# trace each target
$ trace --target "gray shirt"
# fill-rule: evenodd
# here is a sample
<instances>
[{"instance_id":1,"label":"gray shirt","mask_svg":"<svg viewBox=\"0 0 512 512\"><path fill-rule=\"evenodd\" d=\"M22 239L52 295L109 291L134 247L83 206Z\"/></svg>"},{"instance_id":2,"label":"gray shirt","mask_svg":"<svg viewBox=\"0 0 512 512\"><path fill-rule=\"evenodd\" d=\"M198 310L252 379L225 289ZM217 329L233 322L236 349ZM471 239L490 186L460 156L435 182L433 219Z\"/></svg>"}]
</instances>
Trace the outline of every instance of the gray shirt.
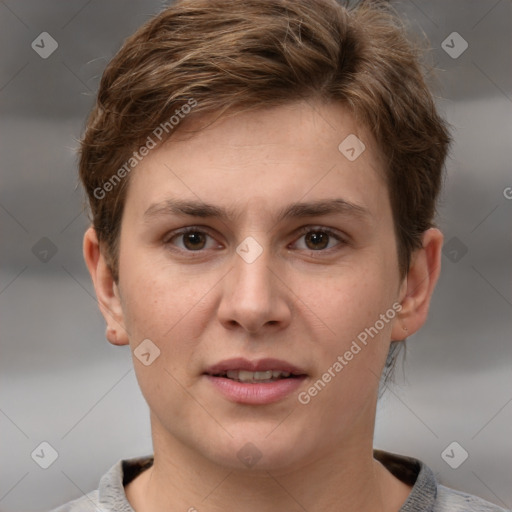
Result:
<instances>
[{"instance_id":1,"label":"gray shirt","mask_svg":"<svg viewBox=\"0 0 512 512\"><path fill-rule=\"evenodd\" d=\"M432 470L422 462L416 459L374 449L374 457L378 460L395 476L407 484L413 487L405 503L398 512L507 512L505 509L472 495L454 490L438 484ZM97 490L59 507L51 512L134 512L126 497L124 487L138 475L153 465L153 456L118 461L101 479Z\"/></svg>"}]
</instances>

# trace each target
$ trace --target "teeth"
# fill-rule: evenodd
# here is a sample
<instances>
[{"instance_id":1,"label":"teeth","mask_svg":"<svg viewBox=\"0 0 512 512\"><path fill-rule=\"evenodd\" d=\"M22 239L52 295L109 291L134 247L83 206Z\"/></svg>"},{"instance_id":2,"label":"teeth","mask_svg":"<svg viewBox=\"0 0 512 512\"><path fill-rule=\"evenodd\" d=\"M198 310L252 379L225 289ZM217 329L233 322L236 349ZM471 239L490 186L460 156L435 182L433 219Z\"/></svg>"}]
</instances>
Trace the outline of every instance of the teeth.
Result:
<instances>
[{"instance_id":1,"label":"teeth","mask_svg":"<svg viewBox=\"0 0 512 512\"><path fill-rule=\"evenodd\" d=\"M260 371L254 372L243 370L230 370L226 372L227 378L240 381L241 382L267 382L272 381L276 379L289 377L290 373L288 372L276 370Z\"/></svg>"}]
</instances>

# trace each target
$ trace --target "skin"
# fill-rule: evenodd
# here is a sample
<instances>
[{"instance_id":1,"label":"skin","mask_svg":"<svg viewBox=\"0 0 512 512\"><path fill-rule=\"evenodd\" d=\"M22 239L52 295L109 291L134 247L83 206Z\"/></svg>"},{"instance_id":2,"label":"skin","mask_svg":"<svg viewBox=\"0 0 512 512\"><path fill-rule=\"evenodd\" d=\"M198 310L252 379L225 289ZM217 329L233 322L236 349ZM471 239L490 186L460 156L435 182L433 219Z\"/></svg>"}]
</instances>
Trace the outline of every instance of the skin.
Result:
<instances>
[{"instance_id":1,"label":"skin","mask_svg":"<svg viewBox=\"0 0 512 512\"><path fill-rule=\"evenodd\" d=\"M164 510L235 510L249 511L300 510L316 511L339 510L398 511L411 490L373 459L372 450L378 383L391 340L402 340L423 326L440 268L441 232L431 228L423 235L423 248L414 253L407 277L400 278L393 221L378 146L367 131L357 125L344 105L299 102L266 110L240 114L220 120L192 135L179 134L146 156L131 176L120 233L119 282L114 284L92 227L84 236L84 254L107 325L107 336L112 343L136 348L146 338L160 348L160 356L147 367L134 357L136 376L150 409L155 464L126 486L127 498L137 512ZM224 398L202 374L208 366L231 357L282 359L306 370L307 376L298 392L307 390L350 346L359 333L376 322L396 302L403 309L306 405L299 404L296 393L269 405L236 404ZM147 209L168 199L206 202L233 212L233 218L199 217L169 213L143 218ZM335 213L278 220L278 214L291 203L341 199L359 206L365 213ZM355 133L367 149L352 163L337 148L347 135ZM238 244L251 235L263 249L261 255L250 265L235 252ZM236 454L249 441L262 455L256 465L248 469ZM340 239L323 235L321 244L298 231L306 225L310 234L328 228ZM175 232L190 225L210 236L189 239Z\"/></svg>"}]
</instances>

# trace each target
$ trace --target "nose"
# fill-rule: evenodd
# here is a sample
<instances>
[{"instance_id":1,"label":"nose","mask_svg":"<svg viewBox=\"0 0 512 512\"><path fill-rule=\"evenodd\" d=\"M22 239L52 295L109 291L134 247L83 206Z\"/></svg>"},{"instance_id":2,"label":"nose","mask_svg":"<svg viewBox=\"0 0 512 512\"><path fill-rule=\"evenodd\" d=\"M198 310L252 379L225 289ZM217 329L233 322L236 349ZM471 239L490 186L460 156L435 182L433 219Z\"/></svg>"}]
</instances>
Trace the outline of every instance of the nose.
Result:
<instances>
[{"instance_id":1,"label":"nose","mask_svg":"<svg viewBox=\"0 0 512 512\"><path fill-rule=\"evenodd\" d=\"M264 249L262 253L255 261L249 262L237 254L233 255L233 267L223 281L223 291L218 310L218 318L226 329L242 329L252 334L274 330L280 330L289 325L291 317L291 298L288 289L283 283L276 268L271 268L272 263L268 249Z\"/></svg>"}]
</instances>

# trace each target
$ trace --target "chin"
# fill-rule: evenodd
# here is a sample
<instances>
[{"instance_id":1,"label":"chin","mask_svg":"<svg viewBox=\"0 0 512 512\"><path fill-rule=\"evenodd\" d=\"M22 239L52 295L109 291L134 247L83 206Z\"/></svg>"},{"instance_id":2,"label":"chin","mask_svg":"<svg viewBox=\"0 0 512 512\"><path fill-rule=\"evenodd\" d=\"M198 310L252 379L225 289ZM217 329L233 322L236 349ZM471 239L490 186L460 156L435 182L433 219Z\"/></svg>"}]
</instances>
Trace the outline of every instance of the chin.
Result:
<instances>
[{"instance_id":1,"label":"chin","mask_svg":"<svg viewBox=\"0 0 512 512\"><path fill-rule=\"evenodd\" d=\"M268 429L263 433L259 432L250 433L250 428L241 430L239 435L235 435L224 443L211 443L208 447L208 458L214 463L233 470L264 471L278 471L293 468L307 457L307 450L303 437L296 438L290 434L289 429L283 428L283 437L268 433L275 427L275 423L272 428Z\"/></svg>"}]
</instances>

